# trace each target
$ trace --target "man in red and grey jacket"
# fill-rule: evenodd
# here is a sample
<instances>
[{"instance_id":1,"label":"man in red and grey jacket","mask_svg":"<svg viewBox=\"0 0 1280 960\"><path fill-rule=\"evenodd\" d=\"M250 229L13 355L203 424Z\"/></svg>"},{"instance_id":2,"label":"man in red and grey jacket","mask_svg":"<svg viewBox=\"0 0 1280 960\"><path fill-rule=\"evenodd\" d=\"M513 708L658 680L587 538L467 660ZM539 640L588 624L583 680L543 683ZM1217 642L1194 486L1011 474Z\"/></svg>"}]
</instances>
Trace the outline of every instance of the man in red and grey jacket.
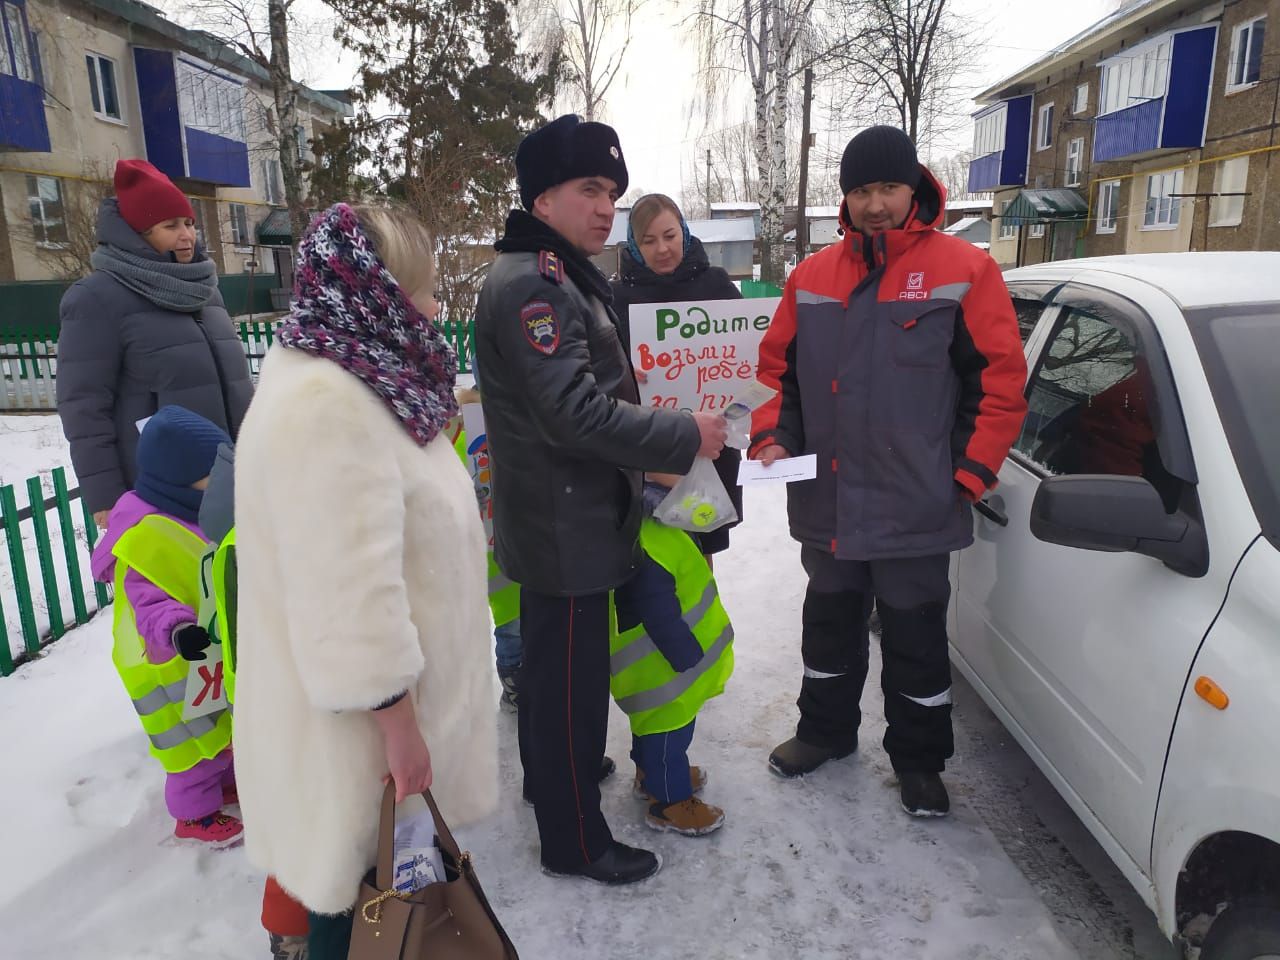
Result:
<instances>
[{"instance_id":1,"label":"man in red and grey jacket","mask_svg":"<svg viewBox=\"0 0 1280 960\"><path fill-rule=\"evenodd\" d=\"M940 773L953 751L950 668L946 632L949 554L973 542L971 505L989 490L1024 418L1026 367L1015 314L997 265L977 247L939 232L946 191L918 160L914 146L904 132L884 125L865 130L848 143L841 162L843 239L797 266L760 349L759 379L779 393L754 415L751 456L769 463L780 457L817 454L817 479L788 485L789 519L809 581L802 617L803 677L797 735L772 751L770 767L782 777L796 777L856 750L860 698L868 667L868 615L874 602L881 618L886 730L883 744L898 775L904 809L916 816L942 816L950 807Z\"/></svg>"}]
</instances>

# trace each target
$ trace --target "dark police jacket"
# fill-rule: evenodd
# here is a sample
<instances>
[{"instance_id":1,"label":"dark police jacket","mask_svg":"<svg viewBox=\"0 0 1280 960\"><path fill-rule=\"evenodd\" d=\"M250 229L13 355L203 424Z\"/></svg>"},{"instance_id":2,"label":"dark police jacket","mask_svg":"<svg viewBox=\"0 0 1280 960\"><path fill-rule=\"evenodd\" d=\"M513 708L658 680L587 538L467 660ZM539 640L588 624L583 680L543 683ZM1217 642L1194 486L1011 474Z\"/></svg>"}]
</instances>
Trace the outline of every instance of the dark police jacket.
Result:
<instances>
[{"instance_id":1,"label":"dark police jacket","mask_svg":"<svg viewBox=\"0 0 1280 960\"><path fill-rule=\"evenodd\" d=\"M699 431L690 413L641 408L634 374L620 339L607 282L591 263L556 232L524 211L513 211L477 304L475 347L491 462L496 561L507 577L536 592L552 595L579 595L606 591L626 581L636 569L644 471L687 473L700 447Z\"/></svg>"}]
</instances>

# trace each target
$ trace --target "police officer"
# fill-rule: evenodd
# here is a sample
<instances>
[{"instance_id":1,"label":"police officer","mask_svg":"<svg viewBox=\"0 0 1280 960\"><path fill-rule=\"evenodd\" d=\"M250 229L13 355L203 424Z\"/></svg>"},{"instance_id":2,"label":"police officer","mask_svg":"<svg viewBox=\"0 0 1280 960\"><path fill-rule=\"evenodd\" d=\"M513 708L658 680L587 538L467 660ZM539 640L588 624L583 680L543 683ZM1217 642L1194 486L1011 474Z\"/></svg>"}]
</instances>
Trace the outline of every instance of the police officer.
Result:
<instances>
[{"instance_id":1,"label":"police officer","mask_svg":"<svg viewBox=\"0 0 1280 960\"><path fill-rule=\"evenodd\" d=\"M535 803L544 872L618 885L643 880L660 868L656 855L614 841L600 809L599 776L605 743L609 700L609 591L628 582L637 568L643 471L686 473L697 456L715 457L723 447L727 429L722 417L641 407L633 370L620 341L609 284L588 258L602 252L612 227L616 198L627 189L628 174L617 136L611 127L565 115L528 135L517 150L516 168L523 210L511 211L476 309L476 353L485 378L484 407L493 471L495 555L502 572L521 585L520 618L524 644L518 723L526 795Z\"/></svg>"}]
</instances>

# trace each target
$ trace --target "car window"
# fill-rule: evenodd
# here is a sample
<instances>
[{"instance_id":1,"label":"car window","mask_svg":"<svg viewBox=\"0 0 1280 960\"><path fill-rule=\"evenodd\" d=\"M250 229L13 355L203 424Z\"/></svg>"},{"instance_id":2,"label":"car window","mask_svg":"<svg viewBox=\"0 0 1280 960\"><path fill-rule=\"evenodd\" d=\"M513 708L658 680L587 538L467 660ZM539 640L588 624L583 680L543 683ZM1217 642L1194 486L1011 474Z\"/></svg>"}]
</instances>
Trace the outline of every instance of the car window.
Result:
<instances>
[{"instance_id":1,"label":"car window","mask_svg":"<svg viewBox=\"0 0 1280 960\"><path fill-rule=\"evenodd\" d=\"M1149 366L1133 333L1088 311L1073 307L1065 310L1031 380L1028 396L1029 411L1014 450L1047 475L1102 474L1145 477L1157 488L1171 513L1177 502L1179 483L1161 464L1155 428L1156 398Z\"/></svg>"},{"instance_id":2,"label":"car window","mask_svg":"<svg viewBox=\"0 0 1280 960\"><path fill-rule=\"evenodd\" d=\"M1024 345L1035 328L1047 305L1042 300L1025 298L1014 295L1012 300L1017 318L1021 339Z\"/></svg>"}]
</instances>

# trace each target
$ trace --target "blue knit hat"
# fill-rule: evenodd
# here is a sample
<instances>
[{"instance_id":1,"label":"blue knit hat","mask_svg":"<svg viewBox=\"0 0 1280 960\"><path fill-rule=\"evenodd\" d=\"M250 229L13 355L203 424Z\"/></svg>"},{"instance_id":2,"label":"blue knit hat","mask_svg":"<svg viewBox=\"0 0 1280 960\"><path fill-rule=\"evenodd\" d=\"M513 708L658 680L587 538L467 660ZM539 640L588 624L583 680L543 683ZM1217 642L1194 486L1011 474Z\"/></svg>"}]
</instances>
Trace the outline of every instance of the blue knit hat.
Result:
<instances>
[{"instance_id":1,"label":"blue knit hat","mask_svg":"<svg viewBox=\"0 0 1280 960\"><path fill-rule=\"evenodd\" d=\"M143 500L166 513L196 524L203 493L190 485L210 475L219 446L231 441L225 431L207 419L180 406L169 405L162 408L146 422L139 439L136 453L137 473L134 492Z\"/></svg>"}]
</instances>

